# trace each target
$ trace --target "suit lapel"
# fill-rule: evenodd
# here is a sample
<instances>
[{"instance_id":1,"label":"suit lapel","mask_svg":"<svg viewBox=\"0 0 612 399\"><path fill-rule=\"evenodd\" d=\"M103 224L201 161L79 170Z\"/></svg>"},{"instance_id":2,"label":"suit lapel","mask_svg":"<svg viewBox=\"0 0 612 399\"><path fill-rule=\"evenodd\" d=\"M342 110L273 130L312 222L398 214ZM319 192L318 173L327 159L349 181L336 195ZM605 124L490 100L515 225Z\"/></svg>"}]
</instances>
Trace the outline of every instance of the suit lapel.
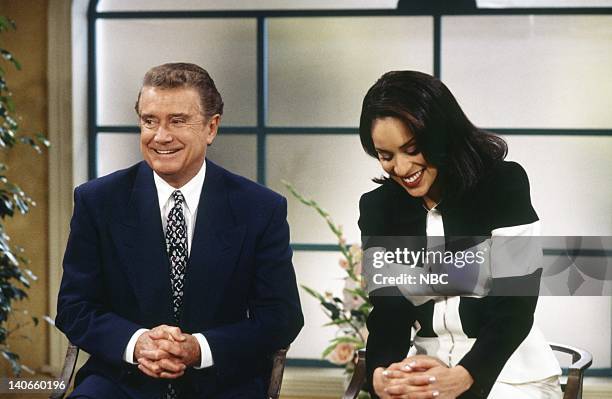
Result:
<instances>
[{"instance_id":1,"label":"suit lapel","mask_svg":"<svg viewBox=\"0 0 612 399\"><path fill-rule=\"evenodd\" d=\"M139 301L140 307L146 321L155 325L166 323L172 320L171 289L169 270L169 263L161 220L157 194L153 178L153 173L149 166L143 162L137 174L124 219L115 224L115 233L117 237L117 245L119 254L127 268L129 279Z\"/></svg>"},{"instance_id":2,"label":"suit lapel","mask_svg":"<svg viewBox=\"0 0 612 399\"><path fill-rule=\"evenodd\" d=\"M181 324L188 328L202 328L210 323L229 278L236 265L246 230L245 226L237 223L231 207L231 199L224 178L224 171L213 163L207 160L206 173L198 207L196 222L185 279L183 308Z\"/></svg>"}]
</instances>

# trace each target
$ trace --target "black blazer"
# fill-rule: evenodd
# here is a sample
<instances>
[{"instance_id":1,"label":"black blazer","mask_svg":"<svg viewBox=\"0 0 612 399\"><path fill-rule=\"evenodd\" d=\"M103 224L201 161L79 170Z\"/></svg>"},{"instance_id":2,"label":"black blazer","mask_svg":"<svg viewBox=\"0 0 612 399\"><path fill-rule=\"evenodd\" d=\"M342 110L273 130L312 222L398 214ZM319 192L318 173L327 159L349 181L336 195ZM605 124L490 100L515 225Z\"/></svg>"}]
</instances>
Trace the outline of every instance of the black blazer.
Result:
<instances>
[{"instance_id":1,"label":"black blazer","mask_svg":"<svg viewBox=\"0 0 612 399\"><path fill-rule=\"evenodd\" d=\"M511 355L529 334L533 323L533 316L538 296L519 296L509 297L489 295L481 298L460 297L459 312L464 333L475 342L458 364L466 368L474 380L473 387L460 398L482 398L486 397ZM531 204L528 178L522 167L514 162L500 162L494 166L475 188L458 198L444 198L437 208L442 214L445 236L473 236L490 237L493 230L507 227L537 223L538 217ZM410 348L411 328L416 321L420 326L419 336L435 338L436 334L432 326L434 304L432 300L416 307L393 286L369 293L373 308L367 322L369 332L366 363L368 380L371 392L371 381L374 370L402 360ZM421 199L411 197L399 184L389 179L379 187L361 196L359 225L363 236L426 236L426 222L427 214ZM536 281L536 294L539 276L538 272L526 277ZM363 242L364 250L376 245L370 242ZM502 282L493 280L493 291Z\"/></svg>"}]
</instances>

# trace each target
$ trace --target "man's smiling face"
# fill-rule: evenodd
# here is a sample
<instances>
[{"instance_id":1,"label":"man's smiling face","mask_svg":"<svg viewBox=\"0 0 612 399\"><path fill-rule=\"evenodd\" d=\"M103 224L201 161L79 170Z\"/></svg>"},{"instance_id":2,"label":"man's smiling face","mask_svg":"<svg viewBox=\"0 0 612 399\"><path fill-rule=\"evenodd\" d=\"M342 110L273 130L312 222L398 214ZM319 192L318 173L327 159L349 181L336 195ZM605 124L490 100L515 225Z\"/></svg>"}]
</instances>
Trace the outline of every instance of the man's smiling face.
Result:
<instances>
[{"instance_id":1,"label":"man's smiling face","mask_svg":"<svg viewBox=\"0 0 612 399\"><path fill-rule=\"evenodd\" d=\"M155 172L172 186L177 188L181 187L197 174L205 159L207 146L212 144L217 132L220 116L216 114L207 119L201 105L200 97L195 89L186 87L168 89L145 86L141 92L139 102L139 113L141 133L140 146L144 159Z\"/></svg>"}]
</instances>

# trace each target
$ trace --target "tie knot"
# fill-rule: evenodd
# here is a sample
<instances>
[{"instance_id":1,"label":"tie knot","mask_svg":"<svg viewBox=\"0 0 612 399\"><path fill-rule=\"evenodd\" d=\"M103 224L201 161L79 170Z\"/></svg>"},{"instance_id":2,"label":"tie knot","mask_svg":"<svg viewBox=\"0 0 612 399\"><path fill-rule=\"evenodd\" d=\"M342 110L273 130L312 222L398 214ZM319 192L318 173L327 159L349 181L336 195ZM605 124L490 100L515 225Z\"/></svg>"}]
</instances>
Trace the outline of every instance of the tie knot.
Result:
<instances>
[{"instance_id":1,"label":"tie knot","mask_svg":"<svg viewBox=\"0 0 612 399\"><path fill-rule=\"evenodd\" d=\"M180 190L175 190L172 194L175 204L179 204L179 205L184 203L184 197Z\"/></svg>"}]
</instances>

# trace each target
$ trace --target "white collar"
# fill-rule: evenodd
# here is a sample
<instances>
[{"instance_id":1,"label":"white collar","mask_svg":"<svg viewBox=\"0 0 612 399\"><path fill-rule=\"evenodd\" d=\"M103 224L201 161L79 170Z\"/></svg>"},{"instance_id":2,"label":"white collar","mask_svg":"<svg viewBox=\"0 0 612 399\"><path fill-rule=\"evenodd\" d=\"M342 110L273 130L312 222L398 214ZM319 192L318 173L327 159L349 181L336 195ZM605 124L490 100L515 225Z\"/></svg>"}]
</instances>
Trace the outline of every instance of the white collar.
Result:
<instances>
[{"instance_id":1,"label":"white collar","mask_svg":"<svg viewBox=\"0 0 612 399\"><path fill-rule=\"evenodd\" d=\"M170 185L161 177L157 173L153 173L155 185L157 190L158 197L160 208L163 208L170 198L175 190L180 190L185 199L187 207L192 213L195 212L198 206L206 172L206 161L204 161L201 168L195 176L184 185L177 189Z\"/></svg>"}]
</instances>

